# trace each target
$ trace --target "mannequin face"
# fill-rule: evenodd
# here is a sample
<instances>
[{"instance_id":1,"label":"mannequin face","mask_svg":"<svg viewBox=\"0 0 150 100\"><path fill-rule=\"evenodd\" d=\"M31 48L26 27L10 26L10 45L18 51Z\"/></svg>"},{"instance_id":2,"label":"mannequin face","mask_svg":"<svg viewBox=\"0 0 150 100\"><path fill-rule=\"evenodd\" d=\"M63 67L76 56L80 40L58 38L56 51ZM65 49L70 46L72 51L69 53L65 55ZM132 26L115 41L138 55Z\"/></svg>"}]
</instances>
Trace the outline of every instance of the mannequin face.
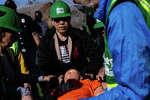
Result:
<instances>
[{"instance_id":1,"label":"mannequin face","mask_svg":"<svg viewBox=\"0 0 150 100\"><path fill-rule=\"evenodd\" d=\"M68 70L65 74L64 78L64 82L67 82L67 80L72 79L76 80L80 80L80 74L77 70L73 69Z\"/></svg>"}]
</instances>

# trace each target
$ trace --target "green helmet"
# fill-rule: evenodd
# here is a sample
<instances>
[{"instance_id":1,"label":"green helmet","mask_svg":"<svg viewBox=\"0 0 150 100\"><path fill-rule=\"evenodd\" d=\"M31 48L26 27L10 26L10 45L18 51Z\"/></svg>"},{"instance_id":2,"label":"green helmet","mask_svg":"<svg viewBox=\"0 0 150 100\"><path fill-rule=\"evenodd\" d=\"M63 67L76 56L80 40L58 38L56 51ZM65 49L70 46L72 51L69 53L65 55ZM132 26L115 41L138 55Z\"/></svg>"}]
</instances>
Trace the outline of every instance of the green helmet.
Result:
<instances>
[{"instance_id":1,"label":"green helmet","mask_svg":"<svg viewBox=\"0 0 150 100\"><path fill-rule=\"evenodd\" d=\"M20 31L19 26L18 18L16 12L12 9L5 6L0 5L0 28L9 30L15 32L15 33Z\"/></svg>"},{"instance_id":2,"label":"green helmet","mask_svg":"<svg viewBox=\"0 0 150 100\"><path fill-rule=\"evenodd\" d=\"M56 18L69 17L71 16L71 14L69 6L64 2L60 0L56 0L58 1L54 2L50 9L50 17L52 18Z\"/></svg>"}]
</instances>

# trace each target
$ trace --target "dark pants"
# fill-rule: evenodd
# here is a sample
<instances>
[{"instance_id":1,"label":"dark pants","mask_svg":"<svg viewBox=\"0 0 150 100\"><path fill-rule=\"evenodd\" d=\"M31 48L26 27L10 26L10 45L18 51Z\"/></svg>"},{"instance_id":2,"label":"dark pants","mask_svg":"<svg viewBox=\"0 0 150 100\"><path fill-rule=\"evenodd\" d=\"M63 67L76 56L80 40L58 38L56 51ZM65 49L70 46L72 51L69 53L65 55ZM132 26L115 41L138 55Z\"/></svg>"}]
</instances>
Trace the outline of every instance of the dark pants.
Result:
<instances>
[{"instance_id":1,"label":"dark pants","mask_svg":"<svg viewBox=\"0 0 150 100\"><path fill-rule=\"evenodd\" d=\"M21 100L21 96L17 91L17 85L14 83L10 83L6 82L4 83L1 82L0 86L1 84L0 89L1 89L0 92L0 100L13 100L11 99L16 100Z\"/></svg>"},{"instance_id":2,"label":"dark pants","mask_svg":"<svg viewBox=\"0 0 150 100\"><path fill-rule=\"evenodd\" d=\"M40 82L40 86L43 94L43 100L57 100L57 96L55 95L53 95L51 94L53 90L57 89L58 85L59 86L58 80L59 79L56 78L52 79L48 82Z\"/></svg>"}]
</instances>

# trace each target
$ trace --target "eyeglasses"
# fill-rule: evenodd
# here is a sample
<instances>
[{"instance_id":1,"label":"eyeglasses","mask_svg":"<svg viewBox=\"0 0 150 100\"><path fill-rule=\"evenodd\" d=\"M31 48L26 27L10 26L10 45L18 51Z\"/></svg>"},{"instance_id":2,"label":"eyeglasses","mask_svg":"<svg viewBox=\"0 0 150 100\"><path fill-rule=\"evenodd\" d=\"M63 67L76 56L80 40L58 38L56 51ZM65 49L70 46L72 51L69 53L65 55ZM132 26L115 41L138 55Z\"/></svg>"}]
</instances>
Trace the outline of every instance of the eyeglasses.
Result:
<instances>
[{"instance_id":1,"label":"eyeglasses","mask_svg":"<svg viewBox=\"0 0 150 100\"><path fill-rule=\"evenodd\" d=\"M52 20L56 22L64 21L67 22L65 21L70 21L71 18L69 17L66 17L62 18L53 18Z\"/></svg>"}]
</instances>

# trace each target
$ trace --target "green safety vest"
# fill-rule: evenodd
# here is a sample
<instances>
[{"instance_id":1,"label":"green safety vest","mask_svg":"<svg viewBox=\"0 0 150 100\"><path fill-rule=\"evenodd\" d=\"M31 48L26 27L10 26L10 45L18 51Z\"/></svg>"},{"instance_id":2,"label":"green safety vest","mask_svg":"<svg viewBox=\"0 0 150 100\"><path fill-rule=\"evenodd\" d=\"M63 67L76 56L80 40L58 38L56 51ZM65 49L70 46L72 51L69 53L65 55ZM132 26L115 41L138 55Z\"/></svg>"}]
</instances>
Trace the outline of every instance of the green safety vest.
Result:
<instances>
[{"instance_id":1,"label":"green safety vest","mask_svg":"<svg viewBox=\"0 0 150 100\"><path fill-rule=\"evenodd\" d=\"M19 54L19 44L17 40L16 42L14 42L10 48L14 51L14 56L18 56Z\"/></svg>"}]
</instances>

